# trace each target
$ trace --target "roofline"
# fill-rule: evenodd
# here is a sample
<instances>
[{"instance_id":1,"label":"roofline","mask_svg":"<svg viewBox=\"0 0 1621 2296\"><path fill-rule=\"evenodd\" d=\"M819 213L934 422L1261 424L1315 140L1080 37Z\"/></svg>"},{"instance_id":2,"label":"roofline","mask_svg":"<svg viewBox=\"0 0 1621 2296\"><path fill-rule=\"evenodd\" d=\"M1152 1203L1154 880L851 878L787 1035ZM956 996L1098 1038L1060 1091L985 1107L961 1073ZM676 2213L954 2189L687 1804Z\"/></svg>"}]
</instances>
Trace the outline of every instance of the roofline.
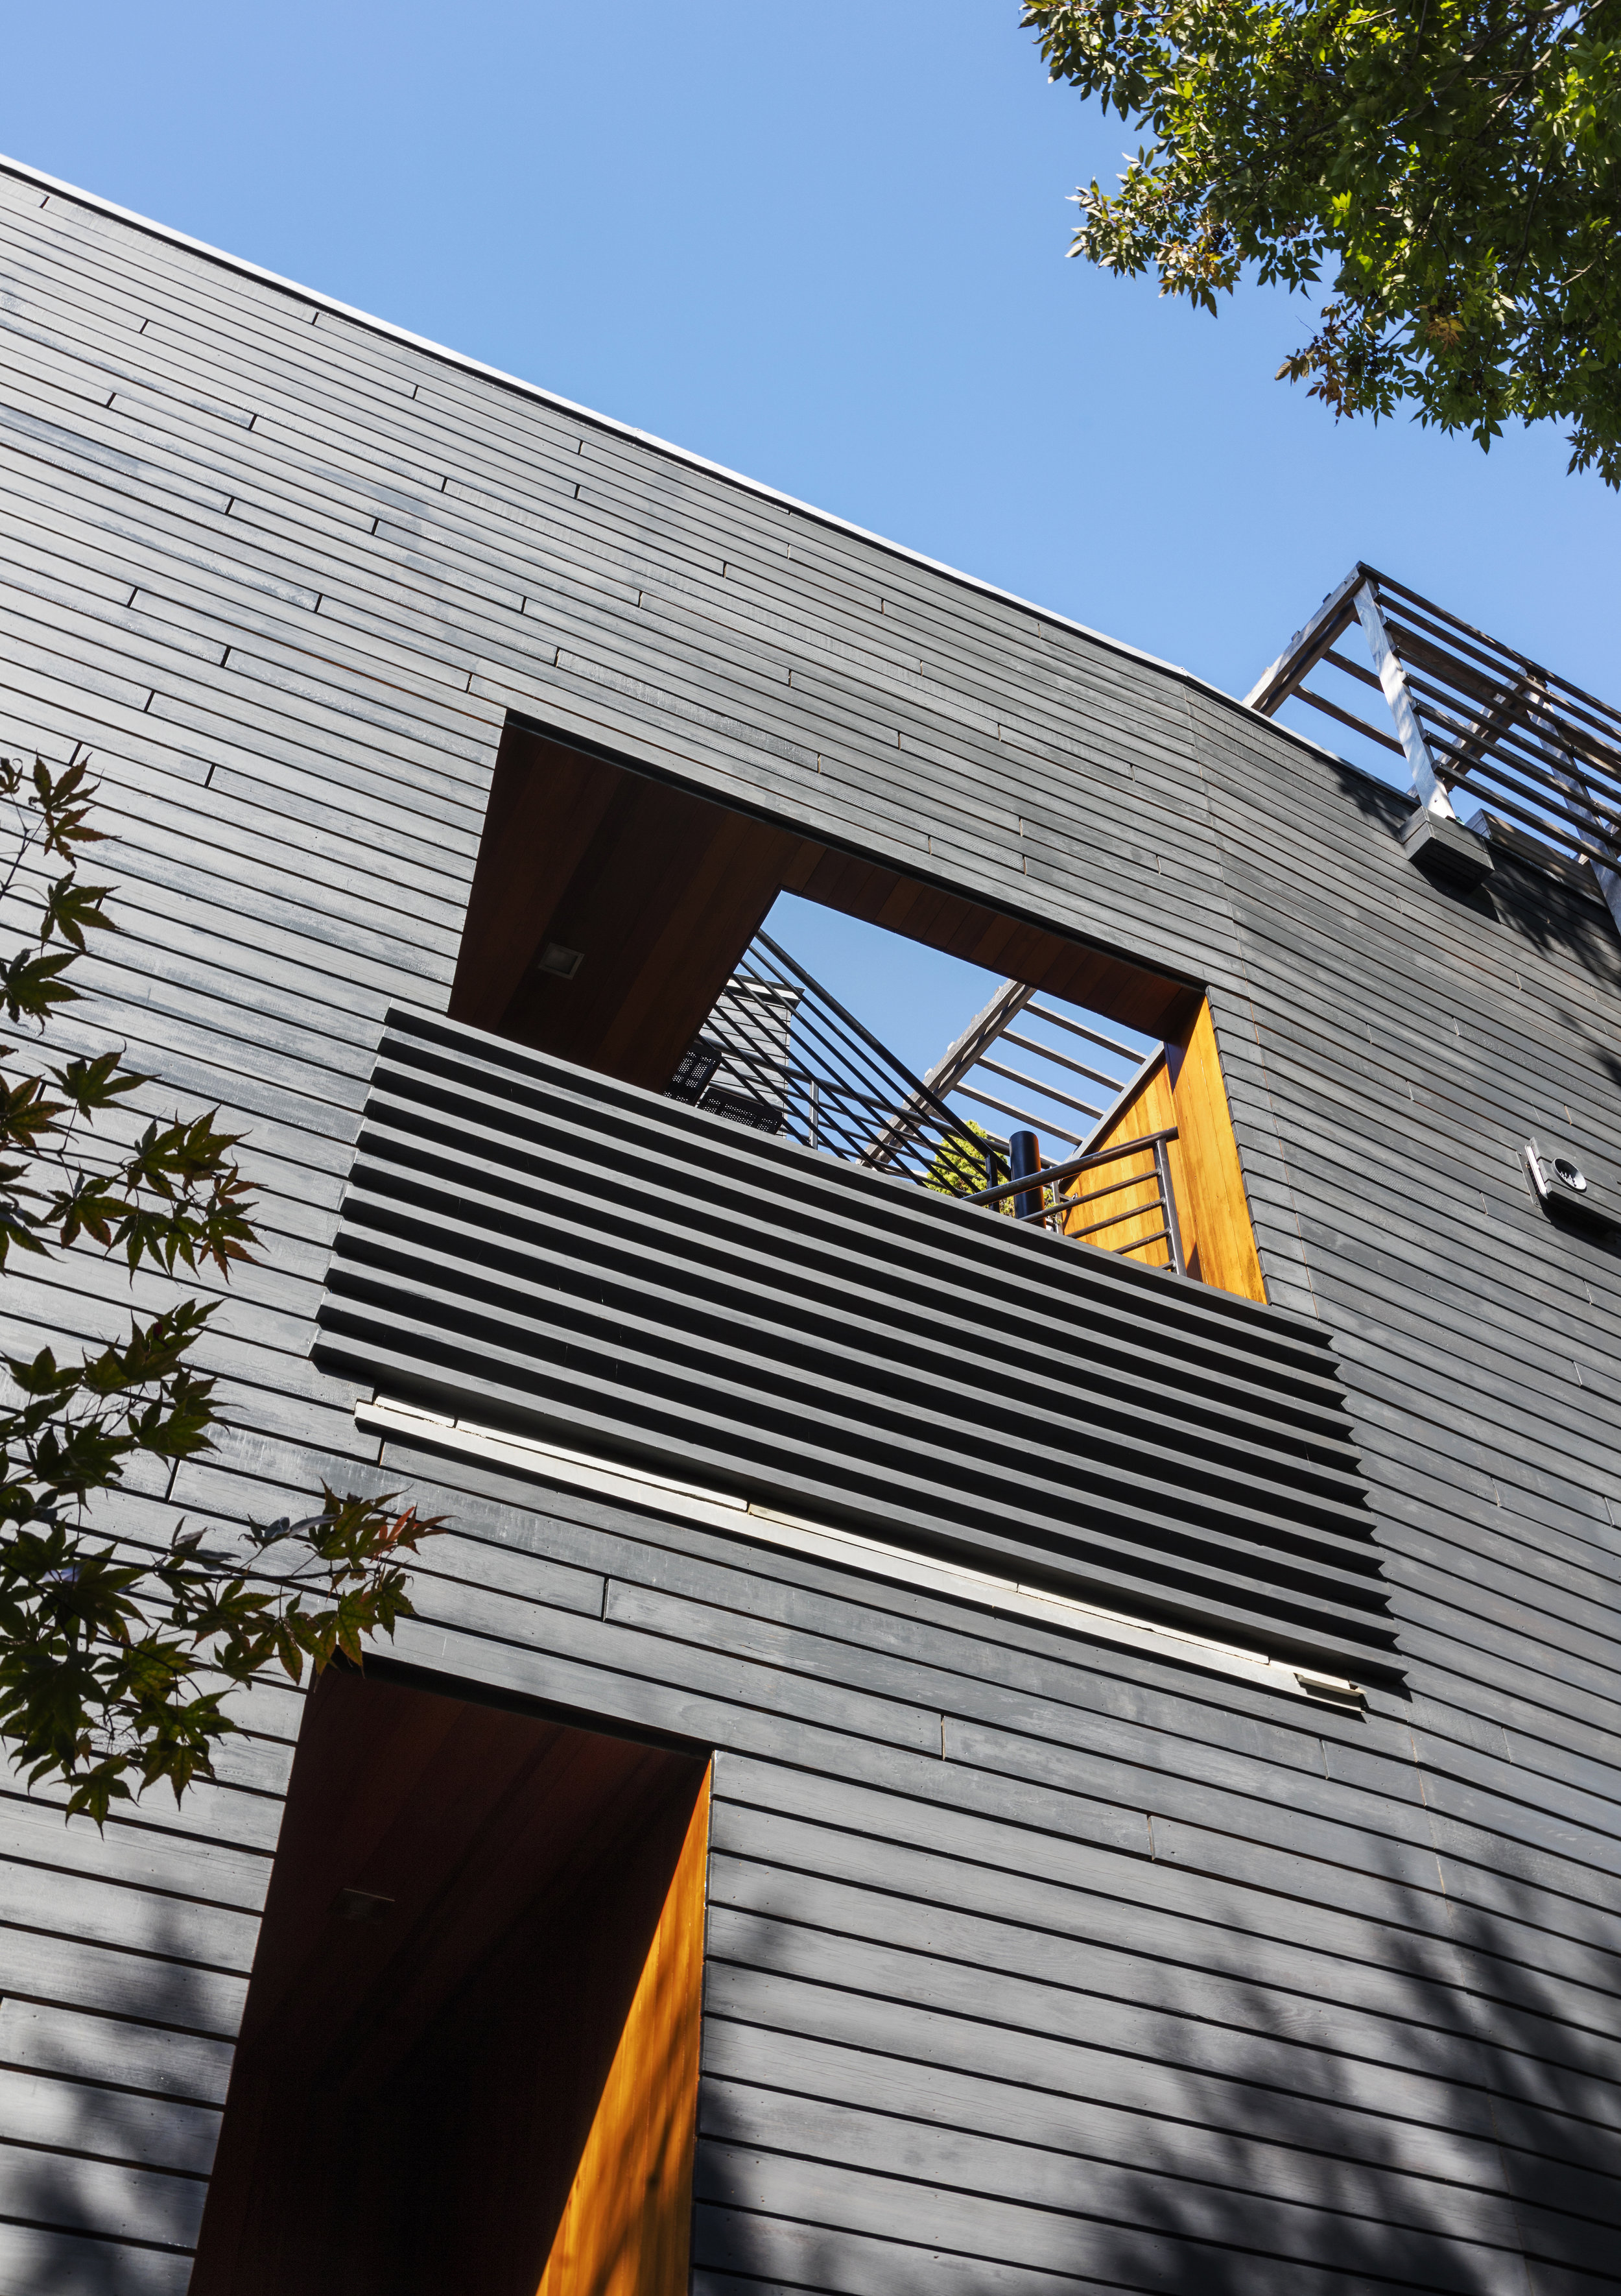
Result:
<instances>
[{"instance_id":1,"label":"roofline","mask_svg":"<svg viewBox=\"0 0 1621 2296\"><path fill-rule=\"evenodd\" d=\"M1249 704L1194 672L826 511L646 431L604 414L168 226L17 160L0 153L0 171L217 264L535 402L561 412L888 554L1167 674L1252 717L1262 717ZM1267 718L1265 722L1287 737L1386 789L1390 784L1314 738Z\"/></svg>"}]
</instances>

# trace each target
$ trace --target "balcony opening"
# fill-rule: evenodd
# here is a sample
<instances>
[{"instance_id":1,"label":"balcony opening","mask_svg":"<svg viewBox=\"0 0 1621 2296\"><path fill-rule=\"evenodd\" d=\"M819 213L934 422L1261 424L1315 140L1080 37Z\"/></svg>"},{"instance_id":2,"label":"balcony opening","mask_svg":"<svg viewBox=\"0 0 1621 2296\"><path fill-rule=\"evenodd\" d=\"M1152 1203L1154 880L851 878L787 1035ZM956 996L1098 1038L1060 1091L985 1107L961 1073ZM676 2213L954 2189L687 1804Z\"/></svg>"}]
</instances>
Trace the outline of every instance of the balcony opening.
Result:
<instances>
[{"instance_id":1,"label":"balcony opening","mask_svg":"<svg viewBox=\"0 0 1621 2296\"><path fill-rule=\"evenodd\" d=\"M194 2296L310 2296L340 2286L355 2296L585 2296L609 2284L643 2296L685 2292L697 2080L708 1772L703 1758L429 1691L368 1669L364 1677L330 1669L312 1695L302 1728L192 2287Z\"/></svg>"},{"instance_id":2,"label":"balcony opening","mask_svg":"<svg viewBox=\"0 0 1621 2296\"><path fill-rule=\"evenodd\" d=\"M847 1161L892 1172L1067 1242L1089 1243L1251 1297L1265 1298L1208 1006L1195 985L661 780L611 758L511 724L497 767L451 1005L453 1017Z\"/></svg>"}]
</instances>

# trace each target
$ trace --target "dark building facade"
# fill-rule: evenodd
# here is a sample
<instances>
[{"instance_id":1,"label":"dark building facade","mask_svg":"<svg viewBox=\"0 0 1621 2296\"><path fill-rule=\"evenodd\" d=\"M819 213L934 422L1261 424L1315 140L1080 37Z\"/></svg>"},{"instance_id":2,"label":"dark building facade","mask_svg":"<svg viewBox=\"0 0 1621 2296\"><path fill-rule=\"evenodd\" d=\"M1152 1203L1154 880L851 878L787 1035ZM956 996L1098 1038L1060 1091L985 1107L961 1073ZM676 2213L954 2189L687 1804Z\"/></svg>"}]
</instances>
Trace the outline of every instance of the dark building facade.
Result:
<instances>
[{"instance_id":1,"label":"dark building facade","mask_svg":"<svg viewBox=\"0 0 1621 2296\"><path fill-rule=\"evenodd\" d=\"M1557 1135L1602 1176L1621 1163L1621 946L1596 883L1504 843L1484 886L1425 873L1402 842L1412 801L1197 679L653 442L14 168L0 176L0 743L57 761L94 754L121 934L96 947L70 1041L127 1044L151 1111L219 1106L266 1191L266 1252L231 1286L209 1343L228 1418L213 1456L126 1499L121 1534L302 1512L322 1484L404 1492L454 1525L423 1549L413 1619L364 1673L256 1693L216 1783L94 1828L7 1789L0 1961L0 2290L467 2292L465 2296L1083 2292L1579 2296L1621 2284L1621 1509L1615 1242L1538 1200L1525 1144ZM741 1126L664 1089L744 944L785 887L1165 1039L1192 1273L1159 1272ZM90 1255L48 1283L7 1273L7 1344L119 1329L130 1289Z\"/></svg>"}]
</instances>

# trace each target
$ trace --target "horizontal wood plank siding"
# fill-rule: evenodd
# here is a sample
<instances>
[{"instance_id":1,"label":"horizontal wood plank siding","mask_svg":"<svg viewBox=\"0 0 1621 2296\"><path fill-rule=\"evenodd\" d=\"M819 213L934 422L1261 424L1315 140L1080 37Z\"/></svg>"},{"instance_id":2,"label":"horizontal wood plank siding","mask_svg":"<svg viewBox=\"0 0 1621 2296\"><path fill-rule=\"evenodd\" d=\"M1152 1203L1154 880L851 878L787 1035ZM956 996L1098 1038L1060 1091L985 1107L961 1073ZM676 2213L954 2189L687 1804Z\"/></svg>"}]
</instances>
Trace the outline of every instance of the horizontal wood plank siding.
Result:
<instances>
[{"instance_id":1,"label":"horizontal wood plank siding","mask_svg":"<svg viewBox=\"0 0 1621 2296\"><path fill-rule=\"evenodd\" d=\"M97 947L62 1046L127 1049L150 1078L128 1119L218 1107L265 1188L266 1255L232 1287L205 1346L226 1407L215 1454L127 1492L107 1521L137 1546L192 1521L279 1514L327 1480L411 1493L456 1526L423 1553L415 1618L378 1663L716 1749L692 2285L706 2296L1131 2291L1233 2296L1573 2296L1621 2285L1621 1255L1546 1219L1523 1175L1523 1141L1545 1128L1621 1164L1621 947L1601 907L1507 857L1480 901L1429 885L1401 853L1404 799L1164 666L11 170L0 178L0 746L95 760L121 935ZM350 1406L382 1368L353 1335L344 1366L311 1357L344 1189L375 1235L422 1111L423 1046L464 1111L491 1087L445 1010L495 750L509 710L892 867L1205 986L1269 1304L1204 1300L1177 1326L1183 1380L1216 1324L1269 1350L1248 1472L1317 1511L1314 1648L1368 1651L1366 1590L1382 1586L1395 1635L1363 1716L1340 1712L492 1466L356 1431ZM154 1796L94 1832L12 1778L0 1792L0 2289L183 2292L301 1708L290 1685L242 1701L251 1732L180 1809ZM652 1103L669 1135L728 1173L729 1379L749 1386L742 1234L790 1194L848 1245L854 1202L882 1200L925 1263L972 1218ZM6 1343L97 1338L164 1296L86 1255L6 1279ZM1192 1599L1234 1641L1306 1631L1238 1533ZM978 1233L940 1282L1008 1332L1019 1284L1059 1248ZM1283 1437L1278 1381L1328 1358L1350 1406L1325 1448L1319 1401ZM907 1336L892 1297L815 1361L821 1390ZM520 1054L506 1070L597 1126L613 1090ZM1075 1283L1091 1331L1109 1296L1180 1300L1180 1286L1121 1272ZM847 1400L821 1484L848 1475L860 1413ZM609 1250L577 1173L571 1250ZM780 1444L771 1473L806 1505L809 1478ZM609 1128L634 1144L649 1103L626 1093ZM933 1480L962 1443L942 1410Z\"/></svg>"}]
</instances>

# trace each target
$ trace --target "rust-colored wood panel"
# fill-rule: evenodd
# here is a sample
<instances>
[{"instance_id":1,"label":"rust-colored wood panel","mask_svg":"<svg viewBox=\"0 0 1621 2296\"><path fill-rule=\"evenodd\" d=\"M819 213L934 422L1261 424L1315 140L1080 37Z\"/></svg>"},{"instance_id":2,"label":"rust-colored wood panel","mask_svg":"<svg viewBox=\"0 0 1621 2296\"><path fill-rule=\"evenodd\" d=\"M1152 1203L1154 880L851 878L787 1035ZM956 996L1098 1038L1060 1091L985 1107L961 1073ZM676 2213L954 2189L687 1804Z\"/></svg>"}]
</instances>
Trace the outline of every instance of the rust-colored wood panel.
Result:
<instances>
[{"instance_id":1,"label":"rust-colored wood panel","mask_svg":"<svg viewBox=\"0 0 1621 2296\"><path fill-rule=\"evenodd\" d=\"M415 2296L455 2285L487 2296L532 2296L575 2176L667 1898L705 1767L696 1758L392 1681L327 1671L307 1707L192 2284L204 2296L308 2296L339 2280L352 2296ZM363 1890L385 1910L368 1923L344 1918L340 1896Z\"/></svg>"},{"instance_id":2,"label":"rust-colored wood panel","mask_svg":"<svg viewBox=\"0 0 1621 2296\"><path fill-rule=\"evenodd\" d=\"M1198 1240L1197 1273L1205 1283L1262 1303L1265 1293L1208 999L1202 1000L1183 1043L1169 1048L1179 1152L1186 1177L1184 1193Z\"/></svg>"},{"instance_id":3,"label":"rust-colored wood panel","mask_svg":"<svg viewBox=\"0 0 1621 2296\"><path fill-rule=\"evenodd\" d=\"M794 854L781 890L803 895L808 884L826 859L828 849L806 838L800 838L797 842Z\"/></svg>"},{"instance_id":4,"label":"rust-colored wood panel","mask_svg":"<svg viewBox=\"0 0 1621 2296\"><path fill-rule=\"evenodd\" d=\"M600 1052L609 1029L633 1030L646 1012L653 951L685 886L702 867L721 823L718 809L659 783L622 774L612 802L551 913L545 937L581 954L580 967L573 978L559 978L530 965L501 1018L501 1032L541 1050L594 1067L608 1067ZM624 1080L660 1085L667 1078L626 1075Z\"/></svg>"},{"instance_id":5,"label":"rust-colored wood panel","mask_svg":"<svg viewBox=\"0 0 1621 2296\"><path fill-rule=\"evenodd\" d=\"M552 915L625 779L619 767L519 726L508 726L494 775L451 999L451 1014L475 1025L496 1029L550 922Z\"/></svg>"},{"instance_id":6,"label":"rust-colored wood panel","mask_svg":"<svg viewBox=\"0 0 1621 2296\"><path fill-rule=\"evenodd\" d=\"M686 2296L700 2050L709 1778L706 1775L594 2122L557 2230L536 2296Z\"/></svg>"},{"instance_id":7,"label":"rust-colored wood panel","mask_svg":"<svg viewBox=\"0 0 1621 2296\"><path fill-rule=\"evenodd\" d=\"M811 899L874 922L879 922L878 911L899 881L894 870L839 849L823 846L812 867L797 873L791 888Z\"/></svg>"}]
</instances>

